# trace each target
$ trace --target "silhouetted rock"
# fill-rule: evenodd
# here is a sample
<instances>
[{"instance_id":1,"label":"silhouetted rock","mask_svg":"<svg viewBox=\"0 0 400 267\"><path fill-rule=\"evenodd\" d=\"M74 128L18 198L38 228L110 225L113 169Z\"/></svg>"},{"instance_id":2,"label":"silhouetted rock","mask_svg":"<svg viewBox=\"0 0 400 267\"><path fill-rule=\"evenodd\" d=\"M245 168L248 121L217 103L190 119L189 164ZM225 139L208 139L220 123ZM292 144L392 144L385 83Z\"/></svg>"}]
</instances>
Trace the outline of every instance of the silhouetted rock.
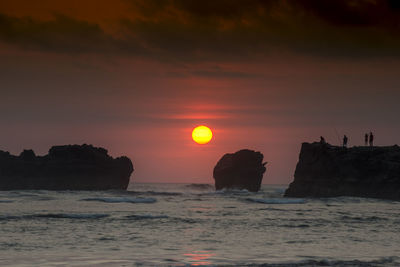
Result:
<instances>
[{"instance_id":1,"label":"silhouetted rock","mask_svg":"<svg viewBox=\"0 0 400 267\"><path fill-rule=\"evenodd\" d=\"M294 180L286 191L284 196L291 197L325 197L348 196L365 197L389 199L400 199L400 149L397 145L389 147L360 147L346 148L318 143L303 143L294 176Z\"/></svg>"},{"instance_id":2,"label":"silhouetted rock","mask_svg":"<svg viewBox=\"0 0 400 267\"><path fill-rule=\"evenodd\" d=\"M218 162L214 169L213 174L215 181L215 186L216 190L220 190L224 188L233 189L246 189L253 192L257 192L260 188L264 172L266 171L265 164L267 163L263 163L263 153L245 149L232 154L230 153L224 155Z\"/></svg>"},{"instance_id":3,"label":"silhouetted rock","mask_svg":"<svg viewBox=\"0 0 400 267\"><path fill-rule=\"evenodd\" d=\"M102 190L115 189L126 190L129 183L131 173L133 172L133 166L131 160L126 157L112 158L105 149L93 147L93 145L79 145L55 146L49 150L49 154L44 156L36 156L32 150L25 150L18 156L14 156L7 152L0 151L0 190L34 190L38 189L49 190Z\"/></svg>"},{"instance_id":4,"label":"silhouetted rock","mask_svg":"<svg viewBox=\"0 0 400 267\"><path fill-rule=\"evenodd\" d=\"M20 159L24 160L29 161L35 160L36 156L33 150L23 150L25 151L21 152L20 157L19 155Z\"/></svg>"}]
</instances>

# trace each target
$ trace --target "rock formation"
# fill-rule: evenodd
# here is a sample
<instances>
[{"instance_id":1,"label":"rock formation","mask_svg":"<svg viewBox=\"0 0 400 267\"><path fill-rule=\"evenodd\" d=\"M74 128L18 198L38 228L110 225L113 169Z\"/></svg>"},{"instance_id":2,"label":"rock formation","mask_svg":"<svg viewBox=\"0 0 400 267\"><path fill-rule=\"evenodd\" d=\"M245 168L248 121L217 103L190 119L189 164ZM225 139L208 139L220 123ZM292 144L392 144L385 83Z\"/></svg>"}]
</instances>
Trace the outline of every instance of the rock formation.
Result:
<instances>
[{"instance_id":1,"label":"rock formation","mask_svg":"<svg viewBox=\"0 0 400 267\"><path fill-rule=\"evenodd\" d=\"M263 153L245 149L232 154L232 153L225 154L218 162L214 169L213 174L215 181L215 186L216 190L220 190L224 188L231 189L246 189L252 192L257 192L260 188L264 172L266 171L265 164L267 163L263 163Z\"/></svg>"},{"instance_id":2,"label":"rock formation","mask_svg":"<svg viewBox=\"0 0 400 267\"><path fill-rule=\"evenodd\" d=\"M294 176L294 180L286 191L284 196L291 197L325 197L348 196L365 197L389 199L400 199L400 148L396 145L388 147L357 147L347 148L318 143L303 143Z\"/></svg>"},{"instance_id":3,"label":"rock formation","mask_svg":"<svg viewBox=\"0 0 400 267\"><path fill-rule=\"evenodd\" d=\"M133 172L133 166L131 160L126 157L121 157L114 159L108 155L107 150L84 144L80 145L55 146L50 149L48 155L42 156L36 156L32 150L25 150L18 156L10 155L9 152L0 151L0 190L34 190L38 189L49 190L104 190L113 189L126 190L129 183L131 173Z\"/></svg>"}]
</instances>

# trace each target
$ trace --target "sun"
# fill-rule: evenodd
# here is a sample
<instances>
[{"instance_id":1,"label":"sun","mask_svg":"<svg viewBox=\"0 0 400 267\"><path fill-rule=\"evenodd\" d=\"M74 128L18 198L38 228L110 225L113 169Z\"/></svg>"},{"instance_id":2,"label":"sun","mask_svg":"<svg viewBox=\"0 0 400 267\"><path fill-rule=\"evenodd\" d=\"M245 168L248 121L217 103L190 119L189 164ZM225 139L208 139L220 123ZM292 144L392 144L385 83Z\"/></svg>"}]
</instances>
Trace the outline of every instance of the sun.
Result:
<instances>
[{"instance_id":1,"label":"sun","mask_svg":"<svg viewBox=\"0 0 400 267\"><path fill-rule=\"evenodd\" d=\"M201 144L206 144L210 142L213 136L211 129L206 126L202 125L195 127L192 132L192 138L196 143Z\"/></svg>"}]
</instances>

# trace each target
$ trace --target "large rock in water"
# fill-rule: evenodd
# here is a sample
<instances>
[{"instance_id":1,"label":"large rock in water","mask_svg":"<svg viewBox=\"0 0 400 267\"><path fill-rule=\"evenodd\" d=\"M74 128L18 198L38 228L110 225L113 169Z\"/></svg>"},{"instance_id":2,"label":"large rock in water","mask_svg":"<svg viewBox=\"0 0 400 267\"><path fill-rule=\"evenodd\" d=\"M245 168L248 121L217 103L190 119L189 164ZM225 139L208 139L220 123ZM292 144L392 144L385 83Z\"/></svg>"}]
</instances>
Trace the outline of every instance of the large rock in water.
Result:
<instances>
[{"instance_id":1,"label":"large rock in water","mask_svg":"<svg viewBox=\"0 0 400 267\"><path fill-rule=\"evenodd\" d=\"M253 192L257 192L260 188L264 172L266 171L265 164L267 163L263 163L263 153L245 149L232 154L230 153L224 155L218 162L214 169L213 174L215 181L215 186L216 190L220 190L224 188L231 189L246 189Z\"/></svg>"},{"instance_id":2,"label":"large rock in water","mask_svg":"<svg viewBox=\"0 0 400 267\"><path fill-rule=\"evenodd\" d=\"M18 156L14 156L7 152L0 151L0 190L34 190L38 189L49 190L104 190L113 189L126 190L129 183L131 173L133 172L133 166L131 160L126 157L121 157L114 159L108 155L107 150L89 145L69 145L65 146L55 146L50 149L48 155L42 156L36 156L32 150L25 150Z\"/></svg>"},{"instance_id":3,"label":"large rock in water","mask_svg":"<svg viewBox=\"0 0 400 267\"><path fill-rule=\"evenodd\" d=\"M358 147L346 148L319 143L303 143L294 176L294 180L286 191L284 196L291 197L325 197L348 196L365 197L389 199L400 199L400 149L397 145L389 147Z\"/></svg>"}]
</instances>

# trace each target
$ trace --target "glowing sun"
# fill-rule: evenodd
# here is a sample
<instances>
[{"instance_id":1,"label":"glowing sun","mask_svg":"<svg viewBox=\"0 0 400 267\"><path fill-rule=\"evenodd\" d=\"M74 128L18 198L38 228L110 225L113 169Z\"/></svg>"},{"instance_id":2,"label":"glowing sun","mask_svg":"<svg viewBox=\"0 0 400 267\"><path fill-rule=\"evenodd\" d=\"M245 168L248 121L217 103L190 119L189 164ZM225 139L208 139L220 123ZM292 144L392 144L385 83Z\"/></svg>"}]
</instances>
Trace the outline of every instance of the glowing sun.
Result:
<instances>
[{"instance_id":1,"label":"glowing sun","mask_svg":"<svg viewBox=\"0 0 400 267\"><path fill-rule=\"evenodd\" d=\"M206 144L210 142L213 136L211 129L205 126L201 125L193 129L192 134L192 138L196 143L201 144Z\"/></svg>"}]
</instances>

